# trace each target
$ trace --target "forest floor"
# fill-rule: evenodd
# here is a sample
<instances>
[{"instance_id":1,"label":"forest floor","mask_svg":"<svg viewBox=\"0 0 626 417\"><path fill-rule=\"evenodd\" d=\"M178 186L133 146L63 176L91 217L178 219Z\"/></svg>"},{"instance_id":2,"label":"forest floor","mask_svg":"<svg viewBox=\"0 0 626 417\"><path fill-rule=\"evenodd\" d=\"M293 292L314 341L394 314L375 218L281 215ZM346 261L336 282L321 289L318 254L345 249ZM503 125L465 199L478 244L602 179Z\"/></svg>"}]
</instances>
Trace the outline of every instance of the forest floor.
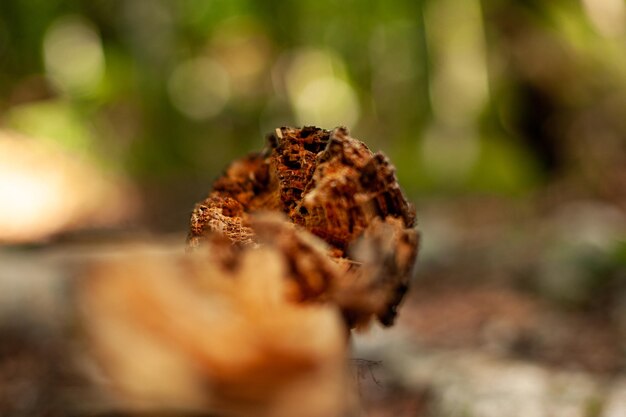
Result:
<instances>
[{"instance_id":1,"label":"forest floor","mask_svg":"<svg viewBox=\"0 0 626 417\"><path fill-rule=\"evenodd\" d=\"M359 360L359 378L367 416L395 416L550 417L555 416L626 417L626 272L623 255L608 256L623 251L611 245L623 245L624 213L596 202L576 201L539 214L535 208L493 202L487 204L469 201L456 206L437 204L422 208L421 223L424 227L423 251L415 281L394 328L374 330L356 337L355 353Z\"/></svg>"},{"instance_id":2,"label":"forest floor","mask_svg":"<svg viewBox=\"0 0 626 417\"><path fill-rule=\"evenodd\" d=\"M411 289L400 309L396 325L390 328L375 327L354 336L352 356L364 415L374 417L392 416L541 417L626 417L626 275L623 237L626 214L606 204L575 200L545 211L525 203L488 200L457 202L433 202L418 208L422 247ZM30 311L19 319L27 326L30 315L43 317L52 324L65 313L51 310L64 289L46 287L69 266L98 252L110 250L114 245L91 244L88 237L77 235L66 241L34 248L0 248L0 317ZM34 392L55 405L56 385L65 384L88 399L91 393L81 387L82 382L59 367L66 348L63 341L47 338L45 333L30 334L31 340L22 340L23 333L3 333L0 349L0 382L12 377L14 393L4 390L0 403L14 400L23 392ZM25 404L23 416L38 415ZM185 239L181 233L168 240Z\"/></svg>"}]
</instances>

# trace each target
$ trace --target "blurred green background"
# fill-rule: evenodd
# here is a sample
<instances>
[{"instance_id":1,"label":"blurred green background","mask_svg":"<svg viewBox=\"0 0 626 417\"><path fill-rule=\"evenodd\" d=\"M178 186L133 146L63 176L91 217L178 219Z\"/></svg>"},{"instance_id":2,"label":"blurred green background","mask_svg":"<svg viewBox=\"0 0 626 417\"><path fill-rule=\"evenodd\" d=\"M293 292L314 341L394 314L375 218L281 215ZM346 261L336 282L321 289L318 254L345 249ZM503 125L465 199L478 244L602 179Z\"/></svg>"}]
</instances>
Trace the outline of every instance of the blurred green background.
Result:
<instances>
[{"instance_id":1,"label":"blurred green background","mask_svg":"<svg viewBox=\"0 0 626 417\"><path fill-rule=\"evenodd\" d=\"M10 302L36 312L37 298L15 297L23 284L38 288L37 276L63 276L49 261L105 251L108 243L147 237L183 243L193 205L208 194L211 184L230 161L264 147L264 135L283 125L349 126L353 136L391 157L404 191L416 205L422 238L415 282L395 328L412 338L404 341L411 356L398 355L396 339L373 333L388 344L388 391L375 384L362 396L371 416L625 416L626 405L626 0L300 0L0 0L0 281ZM499 374L473 356L476 351L537 365L537 372L506 363ZM54 393L59 381L35 374L30 380ZM0 381L16 367L10 354L4 368L0 350ZM548 378L557 370L584 372L583 380L557 373L558 384ZM47 411L46 397L25 392L26 402L36 397ZM29 323L20 309L8 322ZM406 381L423 371L424 380L413 386ZM477 367L449 366L456 358ZM433 412L416 412L435 401ZM49 349L36 338L36 351ZM404 414L392 410L408 403ZM27 362L27 373L39 368Z\"/></svg>"},{"instance_id":2,"label":"blurred green background","mask_svg":"<svg viewBox=\"0 0 626 417\"><path fill-rule=\"evenodd\" d=\"M87 158L101 169L116 172L138 185L147 224L164 230L183 229L192 204L207 194L212 180L230 160L263 146L263 135L282 125L348 126L356 137L388 154L396 165L401 182L411 199L465 195L526 196L561 180L586 194L623 201L626 159L626 6L622 0L480 0L360 1L132 0L24 0L0 2L0 126L52 142Z\"/></svg>"}]
</instances>

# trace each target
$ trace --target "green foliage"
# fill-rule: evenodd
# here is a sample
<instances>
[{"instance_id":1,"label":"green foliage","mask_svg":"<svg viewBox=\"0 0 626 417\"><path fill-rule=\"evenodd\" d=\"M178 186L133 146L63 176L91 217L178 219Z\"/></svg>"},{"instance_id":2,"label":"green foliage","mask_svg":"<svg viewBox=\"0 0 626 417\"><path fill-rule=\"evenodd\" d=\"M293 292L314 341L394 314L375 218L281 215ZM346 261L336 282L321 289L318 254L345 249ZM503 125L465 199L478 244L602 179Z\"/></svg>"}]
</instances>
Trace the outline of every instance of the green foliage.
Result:
<instances>
[{"instance_id":1,"label":"green foliage","mask_svg":"<svg viewBox=\"0 0 626 417\"><path fill-rule=\"evenodd\" d=\"M584 116L610 128L609 134L623 135L625 127L609 117L622 111L626 90L621 43L626 30L598 17L592 2L531 2L523 5L511 0L471 0L460 5L454 1L314 1L184 0L90 1L27 0L0 2L0 124L92 153L100 162L115 165L140 179L169 177L211 179L231 157L260 147L260 139L272 126L349 123L354 135L391 155L409 192L462 193L475 191L511 194L526 192L542 181L576 168L567 157L575 121ZM602 115L588 115L591 108L611 96Z\"/></svg>"}]
</instances>

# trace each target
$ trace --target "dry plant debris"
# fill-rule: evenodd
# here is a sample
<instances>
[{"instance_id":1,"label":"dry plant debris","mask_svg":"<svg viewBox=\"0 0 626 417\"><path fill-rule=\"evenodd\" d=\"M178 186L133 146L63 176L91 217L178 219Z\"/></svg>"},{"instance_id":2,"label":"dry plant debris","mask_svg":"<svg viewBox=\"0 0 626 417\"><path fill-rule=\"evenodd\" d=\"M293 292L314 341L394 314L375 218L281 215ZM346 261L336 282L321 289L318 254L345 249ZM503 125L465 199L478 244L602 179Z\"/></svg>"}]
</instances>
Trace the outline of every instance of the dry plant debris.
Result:
<instances>
[{"instance_id":1,"label":"dry plant debris","mask_svg":"<svg viewBox=\"0 0 626 417\"><path fill-rule=\"evenodd\" d=\"M314 127L294 128L282 127L268 137L268 145L265 150L234 162L214 184L213 190L205 200L195 206L191 219L189 243L194 248L214 234L224 236L239 247L273 242L289 257L293 283L291 297L295 301L332 301L339 305L350 327L367 324L373 314L384 326L393 324L397 307L405 294L418 249L418 235L414 210L404 197L398 184L393 166L383 154L371 152L366 145L350 136L345 127L329 131ZM264 212L272 212L273 216L259 216Z\"/></svg>"},{"instance_id":2,"label":"dry plant debris","mask_svg":"<svg viewBox=\"0 0 626 417\"><path fill-rule=\"evenodd\" d=\"M193 210L188 244L194 250L162 252L153 245L127 247L125 255L96 264L78 287L81 315L93 355L113 397L125 408L141 410L209 411L218 415L276 417L340 417L352 415L356 408L355 382L349 371L347 334L351 328L367 325L374 316L385 325L393 324L397 307L406 291L419 244L414 213L401 192L392 167L383 154L373 154L363 143L350 137L345 127L329 131L313 127L277 129L265 151L235 161L215 183L211 194Z\"/></svg>"},{"instance_id":3,"label":"dry plant debris","mask_svg":"<svg viewBox=\"0 0 626 417\"><path fill-rule=\"evenodd\" d=\"M127 247L127 255L95 265L87 280L81 281L80 302L84 326L88 333L89 346L113 399L121 409L149 412L197 413L211 411L211 415L275 417L305 416L310 417L347 416L355 405L354 389L347 364L347 342L341 317L336 309L328 305L291 303L285 298L287 265L281 252L270 247L240 252L236 267L223 259L223 252L215 250L220 244L212 242L194 253L165 253L152 246Z\"/></svg>"}]
</instances>

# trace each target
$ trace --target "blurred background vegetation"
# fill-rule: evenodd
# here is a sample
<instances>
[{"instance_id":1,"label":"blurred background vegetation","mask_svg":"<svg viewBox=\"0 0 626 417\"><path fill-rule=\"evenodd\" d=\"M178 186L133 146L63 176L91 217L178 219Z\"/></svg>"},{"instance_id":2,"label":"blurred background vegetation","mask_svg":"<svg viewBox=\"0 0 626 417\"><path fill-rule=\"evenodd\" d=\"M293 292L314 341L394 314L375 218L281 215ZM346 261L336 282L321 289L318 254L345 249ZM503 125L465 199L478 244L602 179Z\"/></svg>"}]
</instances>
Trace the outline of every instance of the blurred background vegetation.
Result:
<instances>
[{"instance_id":1,"label":"blurred background vegetation","mask_svg":"<svg viewBox=\"0 0 626 417\"><path fill-rule=\"evenodd\" d=\"M211 181L231 159L263 146L263 135L282 125L348 126L356 137L387 153L396 165L401 182L412 199L465 195L525 196L560 180L590 195L623 201L626 122L626 6L622 0L568 0L540 1L486 0L354 1L322 0L297 2L233 0L90 0L24 0L0 2L0 126L52 143L134 183L145 209L143 218L148 226L163 230L183 229L191 205L207 193Z\"/></svg>"},{"instance_id":2,"label":"blurred background vegetation","mask_svg":"<svg viewBox=\"0 0 626 417\"><path fill-rule=\"evenodd\" d=\"M626 411L626 22L626 3L622 0L300 0L6 0L0 1L0 243L23 245L0 247L0 276L7 284L5 305L28 276L56 274L55 269L41 260L57 249L70 259L82 250L98 250L101 240L171 233L182 244L193 204L208 195L212 181L232 159L263 148L265 135L282 125L348 126L354 136L391 157L406 195L416 204L423 239L417 269L419 280L402 309L397 329L410 335L407 357L397 355L396 342L391 342L386 364L399 364L389 378L389 397L376 385L365 401L381 401L379 415L390 415L391 405L422 398L424 403L439 401L438 412L423 415L455 415L456 399L468 397L465 407L496 411L461 414L469 416L623 416ZM436 359L439 351L461 359L475 350L541 365L541 378L504 366L504 375L522 382L480 386L485 364L478 363L476 380L453 367L448 378L441 370L454 361ZM563 369L590 373L588 385L563 377L566 388L552 386L543 370ZM433 374L409 387L406 373L429 371ZM453 381L461 382L461 397L445 394ZM616 378L614 394L607 393L606 375ZM514 402L503 401L502 387L508 384ZM570 407L563 415L551 408L554 404ZM529 385L540 390L528 398Z\"/></svg>"}]
</instances>

